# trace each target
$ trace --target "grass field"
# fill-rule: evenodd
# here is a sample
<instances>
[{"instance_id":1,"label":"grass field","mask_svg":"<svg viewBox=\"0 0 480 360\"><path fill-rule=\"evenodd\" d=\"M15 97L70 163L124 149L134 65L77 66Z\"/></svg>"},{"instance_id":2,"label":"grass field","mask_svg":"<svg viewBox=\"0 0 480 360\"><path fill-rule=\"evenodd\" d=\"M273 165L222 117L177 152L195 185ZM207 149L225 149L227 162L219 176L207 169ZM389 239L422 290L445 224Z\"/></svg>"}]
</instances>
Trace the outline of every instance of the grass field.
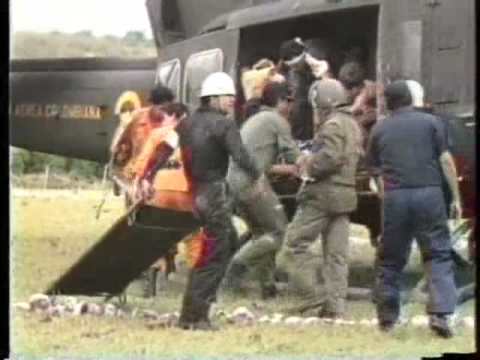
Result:
<instances>
[{"instance_id":1,"label":"grass field","mask_svg":"<svg viewBox=\"0 0 480 360\"><path fill-rule=\"evenodd\" d=\"M449 352L465 353L474 352L476 347L474 330L458 326L457 336L450 340L442 340L432 335L428 329L409 325L400 327L391 334L383 334L374 327L323 325L308 327L296 327L264 325L241 327L221 322L222 330L214 333L192 332L170 329L149 330L141 318L114 318L89 316L56 318L49 322L43 322L41 316L35 313L12 310L12 355L40 358L53 357L82 357L167 358L253 358L269 356L270 358L304 356L323 359L327 356L354 356L368 358L417 358ZM123 211L122 198L110 197L103 209L100 219L95 219L96 208L103 194L97 191L13 191L12 197L12 249L11 253L12 281L11 302L27 301L31 294L41 292L79 258L114 221ZM138 285L132 284L128 296L128 306L170 312L179 310L184 275L180 272L155 299L144 299L139 296ZM374 253L366 241L352 245L351 283L367 287L372 278L371 263ZM285 297L275 301L261 302L256 292L250 296L234 298L220 293L218 307L230 311L240 305L255 308L254 302L265 313L273 313L298 300ZM349 318L356 320L375 317L372 303L357 301L349 304ZM421 275L417 256L406 269L412 282ZM411 316L423 313L423 305L415 304L409 310ZM471 300L462 309L463 315L473 315L474 309ZM354 228L354 235L358 237L365 234L360 228Z\"/></svg>"}]
</instances>

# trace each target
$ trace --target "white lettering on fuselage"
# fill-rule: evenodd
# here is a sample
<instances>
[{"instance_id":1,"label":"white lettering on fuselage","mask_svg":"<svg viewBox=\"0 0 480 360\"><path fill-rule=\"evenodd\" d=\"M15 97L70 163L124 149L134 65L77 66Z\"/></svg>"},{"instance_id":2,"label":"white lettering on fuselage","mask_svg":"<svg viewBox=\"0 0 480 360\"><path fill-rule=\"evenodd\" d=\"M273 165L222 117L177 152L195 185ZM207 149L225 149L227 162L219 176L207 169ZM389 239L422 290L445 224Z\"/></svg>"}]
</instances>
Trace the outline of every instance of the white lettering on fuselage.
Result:
<instances>
[{"instance_id":1,"label":"white lettering on fuselage","mask_svg":"<svg viewBox=\"0 0 480 360\"><path fill-rule=\"evenodd\" d=\"M102 118L102 110L100 106L92 105L82 105L78 104L72 105L44 104L16 104L14 111L14 115L18 117L27 117L50 118L55 118L88 119L96 119L98 120Z\"/></svg>"}]
</instances>

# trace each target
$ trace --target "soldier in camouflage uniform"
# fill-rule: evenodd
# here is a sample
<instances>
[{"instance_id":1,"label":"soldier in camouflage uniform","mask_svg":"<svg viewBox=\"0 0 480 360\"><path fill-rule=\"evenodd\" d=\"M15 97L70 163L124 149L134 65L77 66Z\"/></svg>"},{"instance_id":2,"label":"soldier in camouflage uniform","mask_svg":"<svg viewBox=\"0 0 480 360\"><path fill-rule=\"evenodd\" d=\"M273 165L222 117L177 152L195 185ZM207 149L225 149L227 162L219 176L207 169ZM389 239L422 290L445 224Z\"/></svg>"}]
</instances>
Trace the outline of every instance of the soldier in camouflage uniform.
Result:
<instances>
[{"instance_id":1,"label":"soldier in camouflage uniform","mask_svg":"<svg viewBox=\"0 0 480 360\"><path fill-rule=\"evenodd\" d=\"M324 300L323 306L318 315L322 317L342 317L345 311L345 301L348 288L348 265L347 261L349 228L349 213L355 210L357 203L355 187L355 175L358 161L362 151L362 137L361 132L347 105L348 99L346 91L338 81L333 79L318 80L312 85L309 96L314 109L315 138L311 154L301 156L297 161L304 182L297 196L298 207L294 218L288 227L283 248L278 260L279 267L285 271L293 288L309 302L316 302ZM323 252L321 259L311 253L309 248L317 239L321 239ZM324 289L320 290L316 277L318 265L321 265Z\"/></svg>"},{"instance_id":2,"label":"soldier in camouflage uniform","mask_svg":"<svg viewBox=\"0 0 480 360\"><path fill-rule=\"evenodd\" d=\"M250 227L253 238L240 248L233 258L226 281L233 290L240 288L240 280L247 270L255 269L260 283L263 298L269 298L276 295L276 290L274 282L275 256L280 247L283 240L288 222L284 209L268 180L264 177L263 192L259 194L252 193L253 183L247 173L234 162L230 162L227 180L240 208ZM297 170L295 164L300 152L291 134L291 130L287 120L292 95L286 82L282 83L269 82L265 87L261 100L262 105L259 112L246 121L240 131L243 143L256 162L261 172L296 176ZM288 164L274 164L281 155Z\"/></svg>"}]
</instances>

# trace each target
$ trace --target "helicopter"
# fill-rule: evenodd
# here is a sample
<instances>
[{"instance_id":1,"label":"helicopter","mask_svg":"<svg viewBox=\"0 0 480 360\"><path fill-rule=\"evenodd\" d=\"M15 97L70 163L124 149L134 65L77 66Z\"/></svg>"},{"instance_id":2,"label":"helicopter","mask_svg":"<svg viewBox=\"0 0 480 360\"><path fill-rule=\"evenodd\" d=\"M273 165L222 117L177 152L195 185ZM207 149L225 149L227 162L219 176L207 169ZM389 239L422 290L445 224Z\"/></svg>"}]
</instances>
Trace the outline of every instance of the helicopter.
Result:
<instances>
[{"instance_id":1,"label":"helicopter","mask_svg":"<svg viewBox=\"0 0 480 360\"><path fill-rule=\"evenodd\" d=\"M214 0L147 0L146 5L158 54L156 58L143 59L85 58L22 60L11 60L10 76L11 92L10 109L11 145L31 150L106 163L111 160L110 148L123 119L148 104L148 92L157 82L168 86L179 99L193 110L199 103L198 97L202 81L210 74L219 71L227 72L240 84L241 69L250 66L262 58L278 60L278 50L283 42L298 37L305 39L323 38L342 49L358 45L363 49L367 78L385 84L400 77L416 80L423 84L429 101L437 111L448 115L448 125L453 138L452 151L458 170L465 217L472 220L475 216L475 81L475 0L413 0L226 0L221 2ZM167 181L180 175L181 168L160 170L158 176L164 180L156 188L159 195L135 212L135 221L131 225L131 212L118 220L81 259L47 291L56 293L69 294L120 294L130 282L184 237L199 227L198 223L188 209L162 204L160 195L168 191L187 192L181 181ZM368 175L359 174L357 180L358 208L351 216L352 222L367 226L372 239L381 235L381 205L375 193L368 187ZM290 216L295 212L295 194L298 184L280 180L274 184ZM117 179L116 186L122 188L129 187ZM242 100L242 90L240 86L238 95Z\"/></svg>"}]
</instances>

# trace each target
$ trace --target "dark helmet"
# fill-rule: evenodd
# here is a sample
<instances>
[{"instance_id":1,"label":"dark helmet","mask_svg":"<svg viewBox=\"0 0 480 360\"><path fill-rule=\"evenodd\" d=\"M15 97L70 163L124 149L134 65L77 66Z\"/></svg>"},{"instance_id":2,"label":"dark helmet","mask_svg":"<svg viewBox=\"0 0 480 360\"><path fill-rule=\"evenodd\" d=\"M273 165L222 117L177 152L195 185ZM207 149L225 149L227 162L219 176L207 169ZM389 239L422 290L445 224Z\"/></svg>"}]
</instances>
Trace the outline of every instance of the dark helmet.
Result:
<instances>
[{"instance_id":1,"label":"dark helmet","mask_svg":"<svg viewBox=\"0 0 480 360\"><path fill-rule=\"evenodd\" d=\"M295 39L284 42L280 47L279 56L281 60L288 61L302 54L305 50L305 44L299 38L295 38Z\"/></svg>"},{"instance_id":2,"label":"dark helmet","mask_svg":"<svg viewBox=\"0 0 480 360\"><path fill-rule=\"evenodd\" d=\"M155 87L155 88L151 90L150 95L150 100L153 104L158 105L168 102L172 102L173 101L175 97L172 91L167 87L159 83Z\"/></svg>"},{"instance_id":3,"label":"dark helmet","mask_svg":"<svg viewBox=\"0 0 480 360\"><path fill-rule=\"evenodd\" d=\"M408 86L406 80L398 80L386 85L384 93L387 109L391 110L395 110L401 107L408 106L412 105L412 97Z\"/></svg>"},{"instance_id":4,"label":"dark helmet","mask_svg":"<svg viewBox=\"0 0 480 360\"><path fill-rule=\"evenodd\" d=\"M356 86L361 86L365 78L365 72L362 66L358 62L352 61L353 62L348 62L343 65L342 66L339 72L339 79L346 88L350 89Z\"/></svg>"},{"instance_id":5,"label":"dark helmet","mask_svg":"<svg viewBox=\"0 0 480 360\"><path fill-rule=\"evenodd\" d=\"M292 98L292 92L287 82L268 82L263 89L263 93L261 99L261 103L265 105L273 107L277 105L278 101L283 100L288 100Z\"/></svg>"}]
</instances>

